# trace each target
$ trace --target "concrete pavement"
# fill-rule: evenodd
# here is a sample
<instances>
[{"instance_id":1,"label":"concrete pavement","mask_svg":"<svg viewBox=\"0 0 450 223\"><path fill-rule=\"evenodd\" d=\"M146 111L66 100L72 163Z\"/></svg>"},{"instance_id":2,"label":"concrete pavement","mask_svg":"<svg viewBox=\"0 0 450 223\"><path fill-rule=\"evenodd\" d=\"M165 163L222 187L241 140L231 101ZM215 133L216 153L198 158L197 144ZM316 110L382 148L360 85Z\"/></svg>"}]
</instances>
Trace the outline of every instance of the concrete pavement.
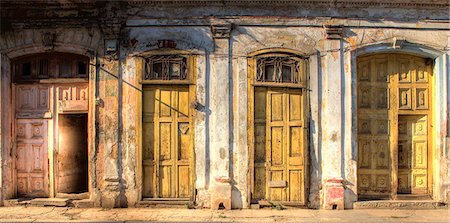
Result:
<instances>
[{"instance_id":1,"label":"concrete pavement","mask_svg":"<svg viewBox=\"0 0 450 223\"><path fill-rule=\"evenodd\" d=\"M377 222L450 222L450 211L446 208L430 210L379 209L347 210L342 211L334 210L289 209L281 210L267 208L255 210L251 209L224 211L225 210L214 211L207 209L143 208L109 209L92 208L86 209L80 208L58 207L0 207L0 222L140 222L144 221L159 222L270 222L356 222L360 223Z\"/></svg>"}]
</instances>

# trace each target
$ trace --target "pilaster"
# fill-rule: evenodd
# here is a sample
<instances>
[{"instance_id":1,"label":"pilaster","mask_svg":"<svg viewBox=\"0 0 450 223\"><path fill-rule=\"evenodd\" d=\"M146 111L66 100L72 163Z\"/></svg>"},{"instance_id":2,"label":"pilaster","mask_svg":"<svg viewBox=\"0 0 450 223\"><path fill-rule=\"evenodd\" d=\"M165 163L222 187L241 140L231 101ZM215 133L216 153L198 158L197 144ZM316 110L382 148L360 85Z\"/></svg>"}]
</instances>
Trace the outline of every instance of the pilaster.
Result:
<instances>
[{"instance_id":1,"label":"pilaster","mask_svg":"<svg viewBox=\"0 0 450 223\"><path fill-rule=\"evenodd\" d=\"M231 195L230 172L230 103L230 80L232 73L230 69L229 41L231 30L231 24L227 23L214 23L211 27L212 36L214 39L215 46L213 54L211 56L211 72L210 76L211 92L211 116L210 141L211 157L210 176L212 180L210 189L211 193L211 209L218 209L222 204L225 209L231 209Z\"/></svg>"},{"instance_id":2,"label":"pilaster","mask_svg":"<svg viewBox=\"0 0 450 223\"><path fill-rule=\"evenodd\" d=\"M328 209L344 209L344 193L342 168L344 159L343 154L344 145L343 130L344 117L343 108L344 103L343 92L344 75L342 43L342 26L336 25L327 25L324 27L325 31L321 61L321 67L323 75L323 98L322 105L323 111L322 116L323 120L322 125L323 134L322 141L322 185L322 203L321 208Z\"/></svg>"},{"instance_id":3,"label":"pilaster","mask_svg":"<svg viewBox=\"0 0 450 223\"><path fill-rule=\"evenodd\" d=\"M105 48L104 57L100 59L99 70L97 80L98 95L96 99L98 115L98 150L103 152L103 168L101 168L103 172L103 181L101 184L101 206L105 208L121 207L120 194L122 190L121 179L121 152L119 120L122 118L120 114L121 104L121 85L119 84L121 80L119 49L119 41L120 23L114 20L108 21L105 20L101 26L104 39Z\"/></svg>"}]
</instances>

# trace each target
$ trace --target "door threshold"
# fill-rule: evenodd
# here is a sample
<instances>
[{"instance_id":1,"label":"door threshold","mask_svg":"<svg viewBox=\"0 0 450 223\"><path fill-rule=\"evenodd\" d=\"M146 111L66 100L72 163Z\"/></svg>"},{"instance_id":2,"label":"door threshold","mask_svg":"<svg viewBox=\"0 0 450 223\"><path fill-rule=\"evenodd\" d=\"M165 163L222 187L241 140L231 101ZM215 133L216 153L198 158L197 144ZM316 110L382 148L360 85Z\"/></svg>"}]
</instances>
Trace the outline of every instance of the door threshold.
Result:
<instances>
[{"instance_id":1,"label":"door threshold","mask_svg":"<svg viewBox=\"0 0 450 223\"><path fill-rule=\"evenodd\" d=\"M191 199L189 198L144 198L141 200L146 201L188 201Z\"/></svg>"},{"instance_id":2,"label":"door threshold","mask_svg":"<svg viewBox=\"0 0 450 223\"><path fill-rule=\"evenodd\" d=\"M136 205L136 207L162 207L160 208L167 207L172 207L177 208L184 207L191 208L194 206L193 203L190 198L144 198L143 200L139 201Z\"/></svg>"},{"instance_id":3,"label":"door threshold","mask_svg":"<svg viewBox=\"0 0 450 223\"><path fill-rule=\"evenodd\" d=\"M5 200L4 202L5 206L49 206L64 207L68 206L69 202L69 199L57 198L19 198L17 199L13 199Z\"/></svg>"},{"instance_id":4,"label":"door threshold","mask_svg":"<svg viewBox=\"0 0 450 223\"><path fill-rule=\"evenodd\" d=\"M75 200L64 198L19 198L15 199L12 199L4 200L4 206L10 207L17 206L32 206L43 207L47 206L62 207L76 207L83 208L92 207L95 205L94 204L91 200L87 199L81 199Z\"/></svg>"},{"instance_id":5,"label":"door threshold","mask_svg":"<svg viewBox=\"0 0 450 223\"><path fill-rule=\"evenodd\" d=\"M85 192L81 193L58 193L56 194L56 198L68 199L75 200L89 199L89 192Z\"/></svg>"},{"instance_id":6,"label":"door threshold","mask_svg":"<svg viewBox=\"0 0 450 223\"><path fill-rule=\"evenodd\" d=\"M353 209L438 209L445 208L447 207L445 203L435 201L431 200L372 200L370 201L358 201L354 203L353 204Z\"/></svg>"},{"instance_id":7,"label":"door threshold","mask_svg":"<svg viewBox=\"0 0 450 223\"><path fill-rule=\"evenodd\" d=\"M304 208L306 208L306 206L304 203L300 202L279 201L272 201L264 200L260 200L256 202L258 203L253 203L251 204L252 208L259 208L268 207L275 208L279 209L279 208L283 209L287 207Z\"/></svg>"},{"instance_id":8,"label":"door threshold","mask_svg":"<svg viewBox=\"0 0 450 223\"><path fill-rule=\"evenodd\" d=\"M395 200L432 200L432 197L430 195L426 194L416 195L418 194L397 194L397 199Z\"/></svg>"}]
</instances>

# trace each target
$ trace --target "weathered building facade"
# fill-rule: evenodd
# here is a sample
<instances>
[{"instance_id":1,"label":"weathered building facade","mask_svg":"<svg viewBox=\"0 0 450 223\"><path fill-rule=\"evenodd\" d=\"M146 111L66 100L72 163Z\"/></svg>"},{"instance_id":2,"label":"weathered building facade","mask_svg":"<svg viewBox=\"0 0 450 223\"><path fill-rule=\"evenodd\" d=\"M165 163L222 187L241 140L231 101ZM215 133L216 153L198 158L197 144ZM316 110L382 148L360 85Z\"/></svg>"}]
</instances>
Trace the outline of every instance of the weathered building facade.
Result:
<instances>
[{"instance_id":1,"label":"weathered building facade","mask_svg":"<svg viewBox=\"0 0 450 223\"><path fill-rule=\"evenodd\" d=\"M60 199L81 206L128 207L167 204L201 207L250 208L252 204L266 205L279 204L332 209L351 208L365 200L422 200L448 204L450 197L449 103L449 66L450 26L448 1L435 0L427 2L398 0L356 1L302 0L280 1L79 1L22 2L1 1L1 139L0 197L3 205L21 204L20 198L36 198L25 202L44 204Z\"/></svg>"}]
</instances>

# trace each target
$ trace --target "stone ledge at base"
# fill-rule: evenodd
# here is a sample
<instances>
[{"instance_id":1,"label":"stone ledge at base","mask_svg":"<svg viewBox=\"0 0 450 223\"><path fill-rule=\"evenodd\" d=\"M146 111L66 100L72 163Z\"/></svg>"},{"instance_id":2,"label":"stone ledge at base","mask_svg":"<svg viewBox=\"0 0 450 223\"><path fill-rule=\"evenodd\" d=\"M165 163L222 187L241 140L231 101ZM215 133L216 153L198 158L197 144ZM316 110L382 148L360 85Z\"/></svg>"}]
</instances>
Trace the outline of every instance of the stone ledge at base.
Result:
<instances>
[{"instance_id":1,"label":"stone ledge at base","mask_svg":"<svg viewBox=\"0 0 450 223\"><path fill-rule=\"evenodd\" d=\"M30 201L30 204L33 206L49 206L64 207L68 206L69 202L69 199L59 198L35 198Z\"/></svg>"},{"instance_id":2,"label":"stone ledge at base","mask_svg":"<svg viewBox=\"0 0 450 223\"><path fill-rule=\"evenodd\" d=\"M433 201L408 200L378 200L374 201L360 201L353 203L353 209L435 209L446 208L447 206L445 203Z\"/></svg>"},{"instance_id":3,"label":"stone ledge at base","mask_svg":"<svg viewBox=\"0 0 450 223\"><path fill-rule=\"evenodd\" d=\"M188 199L166 199L163 198L159 199L145 199L136 203L135 207L140 208L152 207L157 208L193 208L194 206L190 200Z\"/></svg>"},{"instance_id":4,"label":"stone ledge at base","mask_svg":"<svg viewBox=\"0 0 450 223\"><path fill-rule=\"evenodd\" d=\"M34 206L41 207L45 206L66 207L87 208L89 208L94 207L94 203L88 199L77 200L73 200L62 198L36 198L32 199L9 199L4 201L4 206L6 207L21 206Z\"/></svg>"},{"instance_id":5,"label":"stone ledge at base","mask_svg":"<svg viewBox=\"0 0 450 223\"><path fill-rule=\"evenodd\" d=\"M88 199L84 199L80 200L73 200L71 203L75 206L73 207L80 208L90 208L94 207L94 202Z\"/></svg>"}]
</instances>

